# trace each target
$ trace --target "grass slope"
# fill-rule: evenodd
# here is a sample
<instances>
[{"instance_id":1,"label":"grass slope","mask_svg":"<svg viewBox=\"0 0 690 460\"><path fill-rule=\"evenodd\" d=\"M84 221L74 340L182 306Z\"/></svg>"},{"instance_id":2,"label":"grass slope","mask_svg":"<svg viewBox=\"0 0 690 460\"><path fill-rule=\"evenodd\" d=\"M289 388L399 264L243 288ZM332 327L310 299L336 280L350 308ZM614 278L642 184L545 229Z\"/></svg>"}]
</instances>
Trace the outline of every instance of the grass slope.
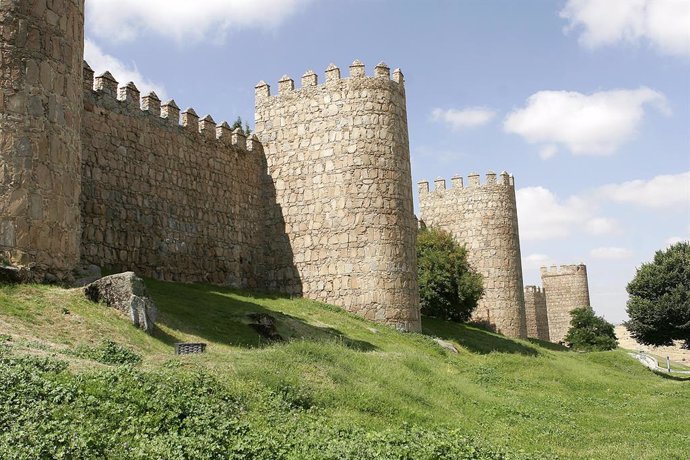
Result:
<instances>
[{"instance_id":1,"label":"grass slope","mask_svg":"<svg viewBox=\"0 0 690 460\"><path fill-rule=\"evenodd\" d=\"M690 378L652 374L621 350L583 354L569 352L550 343L510 339L472 327L424 318L424 334L405 334L315 302L244 293L206 285L183 285L146 280L160 311L159 328L153 338L130 326L116 311L87 302L78 291L42 286L0 286L0 333L10 338L5 356L54 356L68 363L69 370L47 369L45 376L58 381L74 374L110 382L182 379L181 388L201 375L212 375L237 404L255 427L265 427L263 442L275 448L264 457L254 452L252 458L306 458L306 452L321 452L324 458L423 458L392 453L433 447L436 451L425 458L439 458L457 433L472 438L463 448L478 451L461 458L504 458L497 451L506 451L517 457L684 459L690 455L690 432L687 421L690 404ZM96 345L106 338L128 347L143 358L135 377L123 370L101 376L106 366L74 351ZM250 327L248 313L266 313L274 317L285 342L267 343ZM210 344L205 355L174 357L171 346L177 341L202 341ZM279 453L280 445L290 445L291 432L299 442L302 454ZM428 336L436 336L455 343L460 351L456 355L440 347ZM326 456L328 446L341 453ZM411 439L425 446L405 446ZM276 400L286 404L276 409ZM106 384L118 389L118 382ZM166 387L151 383L153 389Z\"/></svg>"}]
</instances>

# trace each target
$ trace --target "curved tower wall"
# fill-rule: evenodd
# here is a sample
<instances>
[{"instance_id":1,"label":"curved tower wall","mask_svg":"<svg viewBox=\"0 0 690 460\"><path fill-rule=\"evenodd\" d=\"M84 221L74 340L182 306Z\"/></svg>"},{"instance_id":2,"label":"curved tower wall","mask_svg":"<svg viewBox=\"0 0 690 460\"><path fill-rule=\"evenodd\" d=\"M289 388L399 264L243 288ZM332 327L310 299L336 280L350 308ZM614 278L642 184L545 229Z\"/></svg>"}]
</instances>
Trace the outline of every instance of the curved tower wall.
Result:
<instances>
[{"instance_id":1,"label":"curved tower wall","mask_svg":"<svg viewBox=\"0 0 690 460\"><path fill-rule=\"evenodd\" d=\"M66 0L57 2L23 0L0 2L2 70L0 77L0 250L13 264L32 265L38 274L51 273L61 278L78 262L80 229L81 146L80 131L82 108L82 79L84 0Z\"/></svg>"},{"instance_id":2,"label":"curved tower wall","mask_svg":"<svg viewBox=\"0 0 690 460\"><path fill-rule=\"evenodd\" d=\"M453 177L451 188L446 189L446 180L440 179L435 180L435 189L430 192L428 181L419 182L419 194L421 219L426 226L439 228L448 231L467 249L469 263L483 276L485 292L472 318L488 323L499 332L512 337L526 337L525 307L514 181L508 173L501 173L498 178L494 172L489 172L483 185L478 174L471 174L466 187L462 177Z\"/></svg>"},{"instance_id":3,"label":"curved tower wall","mask_svg":"<svg viewBox=\"0 0 690 460\"><path fill-rule=\"evenodd\" d=\"M525 286L524 294L525 302L525 308L527 331L527 337L534 338L545 341L549 341L549 332L547 308L545 294L544 290L536 286Z\"/></svg>"},{"instance_id":4,"label":"curved tower wall","mask_svg":"<svg viewBox=\"0 0 690 460\"><path fill-rule=\"evenodd\" d=\"M551 341L556 343L562 342L570 327L571 318L570 314L573 309L585 307L591 308L588 287L587 269L583 263L578 265L566 265L546 267L541 267L541 277L548 310L549 336Z\"/></svg>"},{"instance_id":5,"label":"curved tower wall","mask_svg":"<svg viewBox=\"0 0 690 460\"><path fill-rule=\"evenodd\" d=\"M337 305L366 318L386 323L405 330L420 330L420 323L415 249L416 227L413 211L405 94L402 74L396 70L391 80L390 69L383 62L377 66L373 77L366 76L364 66L356 60L350 68L350 78L341 78L339 69L332 65L326 70L325 83L318 85L316 73L310 71L303 75L300 88L296 90L293 80L286 76L280 80L277 95L271 96L269 86L262 82L256 88L256 132L264 147L270 179L267 189L275 196L276 207L269 214L268 235L275 234L279 236L267 246L269 265L274 265L267 288L281 290ZM280 242L281 232L288 236L290 254L284 254L285 245ZM294 257L294 269L285 266Z\"/></svg>"}]
</instances>

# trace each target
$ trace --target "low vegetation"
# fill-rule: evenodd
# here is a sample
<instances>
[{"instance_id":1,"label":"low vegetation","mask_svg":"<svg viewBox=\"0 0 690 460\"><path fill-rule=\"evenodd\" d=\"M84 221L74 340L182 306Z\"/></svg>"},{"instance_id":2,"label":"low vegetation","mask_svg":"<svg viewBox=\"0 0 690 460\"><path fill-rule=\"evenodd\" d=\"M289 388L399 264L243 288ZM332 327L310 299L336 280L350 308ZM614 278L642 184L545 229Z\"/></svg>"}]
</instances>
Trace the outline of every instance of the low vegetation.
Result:
<instances>
[{"instance_id":1,"label":"low vegetation","mask_svg":"<svg viewBox=\"0 0 690 460\"><path fill-rule=\"evenodd\" d=\"M0 458L141 458L370 459L685 458L690 446L685 407L690 407L690 379L652 374L621 350L578 354L546 342L513 340L469 326L427 317L424 322L424 334L405 334L315 302L249 294L203 285L185 285L146 281L160 311L159 328L152 338L134 327L112 309L90 303L77 291L45 286L0 286ZM257 314L271 316L282 340L266 340L250 325ZM180 341L208 343L207 354L174 356L173 344ZM454 344L459 352L454 354L435 343L432 335Z\"/></svg>"},{"instance_id":2,"label":"low vegetation","mask_svg":"<svg viewBox=\"0 0 690 460\"><path fill-rule=\"evenodd\" d=\"M574 309L571 312L571 326L563 341L572 349L578 351L603 351L615 349L618 345L617 339L614 329L614 325L608 322L602 317L595 315L593 310L588 307Z\"/></svg>"}]
</instances>

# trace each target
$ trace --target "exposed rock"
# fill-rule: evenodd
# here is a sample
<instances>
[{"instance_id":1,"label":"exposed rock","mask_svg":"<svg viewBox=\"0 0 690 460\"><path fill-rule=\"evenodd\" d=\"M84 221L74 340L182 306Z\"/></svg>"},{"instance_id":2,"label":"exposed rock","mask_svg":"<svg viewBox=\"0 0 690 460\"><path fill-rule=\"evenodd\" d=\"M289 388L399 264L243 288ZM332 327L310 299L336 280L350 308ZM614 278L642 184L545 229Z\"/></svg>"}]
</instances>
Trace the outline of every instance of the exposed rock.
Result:
<instances>
[{"instance_id":1,"label":"exposed rock","mask_svg":"<svg viewBox=\"0 0 690 460\"><path fill-rule=\"evenodd\" d=\"M122 312L130 318L133 324L149 333L153 331L157 314L157 310L153 301L149 296L142 279L136 276L134 272L126 272L104 277L88 285L84 289L85 295L94 302L101 302Z\"/></svg>"},{"instance_id":2,"label":"exposed rock","mask_svg":"<svg viewBox=\"0 0 690 460\"><path fill-rule=\"evenodd\" d=\"M443 348L457 354L458 352L457 348L451 343L443 340L439 338L434 338L433 340L439 345Z\"/></svg>"},{"instance_id":3,"label":"exposed rock","mask_svg":"<svg viewBox=\"0 0 690 460\"><path fill-rule=\"evenodd\" d=\"M274 318L268 314L260 313L251 313L247 315L253 322L248 325L264 338L271 341L279 341L283 339L277 331Z\"/></svg>"},{"instance_id":4,"label":"exposed rock","mask_svg":"<svg viewBox=\"0 0 690 460\"><path fill-rule=\"evenodd\" d=\"M6 266L0 265L0 283L25 283L29 281L31 277L31 273L29 268L25 267Z\"/></svg>"}]
</instances>

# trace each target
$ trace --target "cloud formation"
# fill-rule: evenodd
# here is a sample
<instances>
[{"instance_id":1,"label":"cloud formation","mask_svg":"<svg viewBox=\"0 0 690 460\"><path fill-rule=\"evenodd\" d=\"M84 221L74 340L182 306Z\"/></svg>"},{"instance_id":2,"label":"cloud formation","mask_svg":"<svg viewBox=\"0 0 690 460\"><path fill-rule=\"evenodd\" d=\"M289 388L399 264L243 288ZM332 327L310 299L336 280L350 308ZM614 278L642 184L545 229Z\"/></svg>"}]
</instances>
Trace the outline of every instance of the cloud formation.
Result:
<instances>
[{"instance_id":1,"label":"cloud formation","mask_svg":"<svg viewBox=\"0 0 690 460\"><path fill-rule=\"evenodd\" d=\"M129 41L144 33L152 33L181 42L208 39L216 41L222 40L230 30L252 27L271 28L276 26L311 0L205 0L201 1L179 0L88 0L87 5L87 23L91 32L101 37L116 41Z\"/></svg>"},{"instance_id":2,"label":"cloud formation","mask_svg":"<svg viewBox=\"0 0 690 460\"><path fill-rule=\"evenodd\" d=\"M601 197L615 202L631 204L651 208L670 208L685 207L686 211L690 208L690 172L673 175L660 175L648 180L634 180L618 184L612 184L601 187L598 192Z\"/></svg>"},{"instance_id":3,"label":"cloud formation","mask_svg":"<svg viewBox=\"0 0 690 460\"><path fill-rule=\"evenodd\" d=\"M97 75L109 70L117 81L122 85L132 81L144 96L153 90L162 99L166 99L166 91L163 85L153 82L142 75L137 69L135 64L127 65L113 56L106 53L94 42L87 38L85 41L85 59Z\"/></svg>"},{"instance_id":4,"label":"cloud formation","mask_svg":"<svg viewBox=\"0 0 690 460\"><path fill-rule=\"evenodd\" d=\"M564 201L559 199L548 189L541 187L528 187L516 190L516 197L521 238L527 241L555 239L568 237L576 229L580 228L590 217L589 207L585 201L576 196Z\"/></svg>"},{"instance_id":5,"label":"cloud formation","mask_svg":"<svg viewBox=\"0 0 690 460\"><path fill-rule=\"evenodd\" d=\"M444 123L451 127L454 130L459 130L473 128L481 126L492 120L495 116L497 112L484 107L472 107L463 109L445 109L437 108L433 109L431 116L432 120Z\"/></svg>"},{"instance_id":6,"label":"cloud formation","mask_svg":"<svg viewBox=\"0 0 690 460\"><path fill-rule=\"evenodd\" d=\"M613 260L617 260L630 258L633 254L632 251L625 248L617 247L601 247L590 250L590 255L592 258Z\"/></svg>"},{"instance_id":7,"label":"cloud formation","mask_svg":"<svg viewBox=\"0 0 690 460\"><path fill-rule=\"evenodd\" d=\"M522 258L522 266L524 270L533 269L538 269L544 266L549 266L554 264L553 259L548 256L544 254L535 253Z\"/></svg>"},{"instance_id":8,"label":"cloud formation","mask_svg":"<svg viewBox=\"0 0 690 460\"><path fill-rule=\"evenodd\" d=\"M647 42L664 54L680 56L690 56L690 3L686 0L569 0L559 15L568 21L565 31L580 30L579 42L589 48L593 48L625 42L632 43Z\"/></svg>"},{"instance_id":9,"label":"cloud formation","mask_svg":"<svg viewBox=\"0 0 690 460\"><path fill-rule=\"evenodd\" d=\"M556 153L557 145L561 145L569 149L574 155L608 155L614 153L620 145L633 138L642 119L647 105L652 105L665 114L669 113L665 96L661 93L645 87L634 90L615 90L588 94L566 91L540 91L527 98L526 107L512 111L504 120L504 131L522 136L528 143L545 144L541 151L542 158L549 158Z\"/></svg>"}]
</instances>

